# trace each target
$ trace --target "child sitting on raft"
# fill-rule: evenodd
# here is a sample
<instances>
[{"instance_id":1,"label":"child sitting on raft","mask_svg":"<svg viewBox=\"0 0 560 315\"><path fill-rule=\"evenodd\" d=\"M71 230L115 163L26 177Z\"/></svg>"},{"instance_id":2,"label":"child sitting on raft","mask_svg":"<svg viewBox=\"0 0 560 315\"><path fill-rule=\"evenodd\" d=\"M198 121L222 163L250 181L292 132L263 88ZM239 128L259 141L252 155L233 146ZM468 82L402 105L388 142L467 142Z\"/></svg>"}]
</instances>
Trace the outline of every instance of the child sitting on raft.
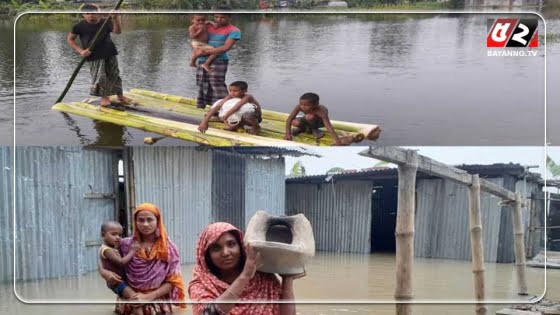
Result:
<instances>
[{"instance_id":1,"label":"child sitting on raft","mask_svg":"<svg viewBox=\"0 0 560 315\"><path fill-rule=\"evenodd\" d=\"M203 133L208 129L208 124L214 115L218 114L219 119L225 123L224 130L235 131L242 126L250 126L248 133L255 135L261 130L259 124L262 120L262 113L261 108L257 100L247 92L248 88L248 84L243 81L235 81L228 86L229 94L224 98L216 102L211 108L199 125L198 130Z\"/></svg>"},{"instance_id":2,"label":"child sitting on raft","mask_svg":"<svg viewBox=\"0 0 560 315\"><path fill-rule=\"evenodd\" d=\"M122 257L117 249L120 243L122 237L123 231L121 224L115 221L107 221L101 225L101 234L103 242L99 250L99 257L101 266L105 269L113 272L120 276L123 281L116 285L106 284L115 294L128 300L135 297L136 293L124 280L125 276L124 267L129 263L140 248L139 243L134 243L130 252L124 257ZM139 304L134 310L134 315L142 315L142 309Z\"/></svg>"},{"instance_id":3,"label":"child sitting on raft","mask_svg":"<svg viewBox=\"0 0 560 315\"><path fill-rule=\"evenodd\" d=\"M296 136L303 132L312 134L318 140L322 138L325 134L318 128L325 127L331 135L336 145L346 145L350 144L349 139L346 138L340 139L331 124L328 114L328 109L323 105L319 104L319 96L314 93L305 93L300 98L299 102L288 116L286 123L286 127L284 139L287 140L292 140L294 136ZM303 116L295 117L302 111ZM291 129L292 125L296 128Z\"/></svg>"}]
</instances>

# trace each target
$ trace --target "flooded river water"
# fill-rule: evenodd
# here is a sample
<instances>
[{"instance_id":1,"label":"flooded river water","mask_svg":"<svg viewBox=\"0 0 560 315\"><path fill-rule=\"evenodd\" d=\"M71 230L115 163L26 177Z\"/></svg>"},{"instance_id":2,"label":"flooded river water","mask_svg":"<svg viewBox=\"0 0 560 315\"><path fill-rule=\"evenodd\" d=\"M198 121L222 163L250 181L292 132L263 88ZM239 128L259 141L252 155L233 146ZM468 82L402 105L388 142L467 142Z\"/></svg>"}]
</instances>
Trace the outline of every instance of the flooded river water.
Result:
<instances>
[{"instance_id":1,"label":"flooded river water","mask_svg":"<svg viewBox=\"0 0 560 315\"><path fill-rule=\"evenodd\" d=\"M243 32L243 38L230 53L232 59L226 81L243 80L249 82L249 89L266 109L289 112L302 93L310 91L318 93L334 119L381 125L383 130L379 143L386 145L544 145L544 50L539 47L537 57L488 57L486 45L487 20L498 16L483 14L330 14L269 15L239 14L233 21ZM71 123L51 107L63 89L79 59L68 46L65 40L73 20L24 17L18 19L16 37L16 142L23 145L72 144L139 145L147 133L136 129L116 126L73 115ZM125 89L140 88L193 97L196 93L195 71L188 66L190 50L185 32L188 22L185 14L154 17L149 15L124 18L125 32L113 37L119 50L119 61ZM0 100L0 132L10 144L12 131L12 57L0 62L1 89ZM66 97L66 101L82 101L88 94L89 74L84 66ZM11 41L11 24L6 22L0 25L0 44ZM549 32L560 33L558 19L551 19L547 25ZM183 141L166 139L159 144L187 144ZM550 49L548 59L559 59L558 50ZM549 123L549 134L555 134L559 126ZM549 82L558 82L557 75L550 73ZM550 95L557 95L557 89L550 89Z\"/></svg>"}]
</instances>

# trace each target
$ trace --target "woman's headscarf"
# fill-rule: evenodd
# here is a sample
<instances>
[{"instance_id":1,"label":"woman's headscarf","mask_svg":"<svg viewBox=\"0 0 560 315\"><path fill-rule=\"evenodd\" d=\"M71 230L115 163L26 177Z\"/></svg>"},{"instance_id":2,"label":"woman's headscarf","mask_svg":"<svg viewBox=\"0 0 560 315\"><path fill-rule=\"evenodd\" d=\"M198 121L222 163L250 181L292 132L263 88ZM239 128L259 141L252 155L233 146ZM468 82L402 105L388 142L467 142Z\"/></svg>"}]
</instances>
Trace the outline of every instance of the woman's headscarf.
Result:
<instances>
[{"instance_id":1,"label":"woman's headscarf","mask_svg":"<svg viewBox=\"0 0 560 315\"><path fill-rule=\"evenodd\" d=\"M209 247L217 241L224 233L229 232L235 235L240 243L241 251L244 251L243 241L243 233L231 224L223 222L218 222L210 225L203 230L199 238L196 250L196 263L194 267L192 279L189 284L189 293L190 299L194 302L211 302L223 294L230 285L220 279L211 272L206 260L206 253ZM257 272L247 285L240 296L239 300L256 301L272 301L281 299L281 286L279 281L275 275ZM280 314L279 304L237 304L227 315L251 314L258 315L273 315ZM193 304L193 314L202 314L205 304Z\"/></svg>"},{"instance_id":2,"label":"woman's headscarf","mask_svg":"<svg viewBox=\"0 0 560 315\"><path fill-rule=\"evenodd\" d=\"M159 260L168 261L169 259L169 243L167 233L161 217L161 211L154 205L150 203L144 203L137 206L133 213L133 233L135 241L140 241L141 237L138 229L136 225L136 216L139 212L143 211L147 211L151 213L156 217L157 221L157 228L156 233L157 239L150 251L149 255L143 250L137 252L137 255L146 260L161 259Z\"/></svg>"},{"instance_id":3,"label":"woman's headscarf","mask_svg":"<svg viewBox=\"0 0 560 315\"><path fill-rule=\"evenodd\" d=\"M171 300L176 301L183 301L185 297L185 285L182 276L180 266L180 257L179 252L176 246L168 237L162 218L161 212L155 205L148 203L143 203L138 206L133 213L133 237L124 238L121 242L121 251L125 256L130 249L134 241L141 241L141 236L136 225L136 215L141 211L150 211L157 219L157 227L156 234L157 238L148 255L143 249L138 251L126 267L127 283L137 290L142 291L148 291L156 289L165 282L170 283L173 287L170 296ZM182 302L179 306L186 307Z\"/></svg>"}]
</instances>

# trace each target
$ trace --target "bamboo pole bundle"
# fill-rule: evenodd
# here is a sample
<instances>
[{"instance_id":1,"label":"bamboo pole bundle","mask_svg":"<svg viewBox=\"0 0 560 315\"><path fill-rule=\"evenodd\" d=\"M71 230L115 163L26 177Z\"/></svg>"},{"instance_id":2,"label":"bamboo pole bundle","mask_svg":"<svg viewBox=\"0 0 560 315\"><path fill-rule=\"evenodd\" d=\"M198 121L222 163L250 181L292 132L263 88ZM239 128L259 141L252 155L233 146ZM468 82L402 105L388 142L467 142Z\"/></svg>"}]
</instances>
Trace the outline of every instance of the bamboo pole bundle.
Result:
<instances>
[{"instance_id":1,"label":"bamboo pole bundle","mask_svg":"<svg viewBox=\"0 0 560 315\"><path fill-rule=\"evenodd\" d=\"M134 108L144 108L156 113L174 113L186 118L192 123L198 124L207 112L190 106L185 106L166 100L161 100L136 94L125 93L126 96L134 100L137 104ZM283 140L284 138L284 132L285 124L278 121L264 120L260 123L261 131L260 136ZM329 146L333 144L334 140L329 133L325 133L323 137L317 141L312 135L303 133L293 138L293 141L312 145ZM359 142L363 140L363 135L357 133L345 132L338 132L340 137L351 137L353 142ZM210 126L218 129L222 129L224 125L222 122L211 122ZM240 128L236 131L240 133L245 133L244 129Z\"/></svg>"},{"instance_id":2,"label":"bamboo pole bundle","mask_svg":"<svg viewBox=\"0 0 560 315\"><path fill-rule=\"evenodd\" d=\"M61 103L54 105L53 109L64 112L76 114L95 119L113 123L119 125L127 126L168 136L203 144L214 146L296 146L301 146L305 144L288 141L261 137L244 134L234 133L228 131L216 129L209 129L204 135L198 131L196 125L158 118L151 117L131 112L105 108L101 110L96 106L85 103L76 102L67 104Z\"/></svg>"},{"instance_id":3,"label":"bamboo pole bundle","mask_svg":"<svg viewBox=\"0 0 560 315\"><path fill-rule=\"evenodd\" d=\"M512 225L513 223L514 242L515 262L517 271L518 287L519 288L518 293L520 295L526 295L528 294L526 277L525 272L526 260L525 256L524 233L523 225L522 220L522 201L520 193L516 191L515 198L515 202L514 207Z\"/></svg>"},{"instance_id":4,"label":"bamboo pole bundle","mask_svg":"<svg viewBox=\"0 0 560 315\"><path fill-rule=\"evenodd\" d=\"M474 281L475 300L483 302L485 293L484 278L484 258L482 236L482 224L480 204L480 182L478 174L474 174L472 177L472 184L469 188L469 218L472 260L472 265ZM475 309L476 315L486 315L486 310L485 305L477 302Z\"/></svg>"},{"instance_id":5,"label":"bamboo pole bundle","mask_svg":"<svg viewBox=\"0 0 560 315\"><path fill-rule=\"evenodd\" d=\"M360 134L364 137L361 139L376 140L379 136L381 130L379 126L366 124L347 122L331 120L331 124L336 131L343 131ZM188 105L192 107L196 107L196 100L180 96L172 95L139 89L131 89L130 92L132 94L148 96L150 97ZM263 120L273 120L286 123L285 122L289 114L268 110L263 110Z\"/></svg>"},{"instance_id":6,"label":"bamboo pole bundle","mask_svg":"<svg viewBox=\"0 0 560 315\"><path fill-rule=\"evenodd\" d=\"M398 197L397 218L395 234L396 238L396 284L395 297L397 301L405 299L410 299L413 297L412 288L412 274L414 258L414 233L415 193L416 175L418 167L418 157L415 151L408 150L406 153L406 164L398 164ZM397 304L397 315L406 315L411 314L411 304Z\"/></svg>"}]
</instances>

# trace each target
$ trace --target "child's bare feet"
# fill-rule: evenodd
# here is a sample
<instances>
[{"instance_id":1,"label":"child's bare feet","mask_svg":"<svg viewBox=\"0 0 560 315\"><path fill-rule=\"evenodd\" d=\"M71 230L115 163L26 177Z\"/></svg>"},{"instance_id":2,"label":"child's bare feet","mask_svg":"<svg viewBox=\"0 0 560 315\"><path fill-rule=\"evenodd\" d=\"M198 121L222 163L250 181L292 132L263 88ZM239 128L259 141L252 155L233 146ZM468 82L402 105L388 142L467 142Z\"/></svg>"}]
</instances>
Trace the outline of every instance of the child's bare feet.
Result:
<instances>
[{"instance_id":1,"label":"child's bare feet","mask_svg":"<svg viewBox=\"0 0 560 315\"><path fill-rule=\"evenodd\" d=\"M294 137L302 133L303 132L305 131L301 128L292 128L291 133L293 137Z\"/></svg>"},{"instance_id":2,"label":"child's bare feet","mask_svg":"<svg viewBox=\"0 0 560 315\"><path fill-rule=\"evenodd\" d=\"M349 136L344 136L339 138L339 143L335 145L344 146L350 145L355 142L354 141L353 137Z\"/></svg>"},{"instance_id":3,"label":"child's bare feet","mask_svg":"<svg viewBox=\"0 0 560 315\"><path fill-rule=\"evenodd\" d=\"M110 105L111 103L110 99L107 97L102 97L100 103L100 104L102 107L106 107Z\"/></svg>"},{"instance_id":4,"label":"child's bare feet","mask_svg":"<svg viewBox=\"0 0 560 315\"><path fill-rule=\"evenodd\" d=\"M212 71L209 64L204 63L204 64L201 65L201 67L209 73L213 72Z\"/></svg>"},{"instance_id":5,"label":"child's bare feet","mask_svg":"<svg viewBox=\"0 0 560 315\"><path fill-rule=\"evenodd\" d=\"M118 99L120 103L127 105L129 105L133 103L133 100L129 98L124 96L125 95L118 95Z\"/></svg>"},{"instance_id":6,"label":"child's bare feet","mask_svg":"<svg viewBox=\"0 0 560 315\"><path fill-rule=\"evenodd\" d=\"M257 126L254 126L248 129L248 133L253 134L251 135L256 135L261 131L261 127L259 125L255 125Z\"/></svg>"},{"instance_id":7,"label":"child's bare feet","mask_svg":"<svg viewBox=\"0 0 560 315\"><path fill-rule=\"evenodd\" d=\"M324 135L324 134L321 130L317 129L312 129L311 132L313 135L317 140L322 138Z\"/></svg>"},{"instance_id":8,"label":"child's bare feet","mask_svg":"<svg viewBox=\"0 0 560 315\"><path fill-rule=\"evenodd\" d=\"M238 129L238 125L230 125L226 123L225 124L225 125L223 129L229 131L236 131Z\"/></svg>"},{"instance_id":9,"label":"child's bare feet","mask_svg":"<svg viewBox=\"0 0 560 315\"><path fill-rule=\"evenodd\" d=\"M213 115L213 116L209 118L209 122L220 122L222 121L219 117L218 115Z\"/></svg>"}]
</instances>

